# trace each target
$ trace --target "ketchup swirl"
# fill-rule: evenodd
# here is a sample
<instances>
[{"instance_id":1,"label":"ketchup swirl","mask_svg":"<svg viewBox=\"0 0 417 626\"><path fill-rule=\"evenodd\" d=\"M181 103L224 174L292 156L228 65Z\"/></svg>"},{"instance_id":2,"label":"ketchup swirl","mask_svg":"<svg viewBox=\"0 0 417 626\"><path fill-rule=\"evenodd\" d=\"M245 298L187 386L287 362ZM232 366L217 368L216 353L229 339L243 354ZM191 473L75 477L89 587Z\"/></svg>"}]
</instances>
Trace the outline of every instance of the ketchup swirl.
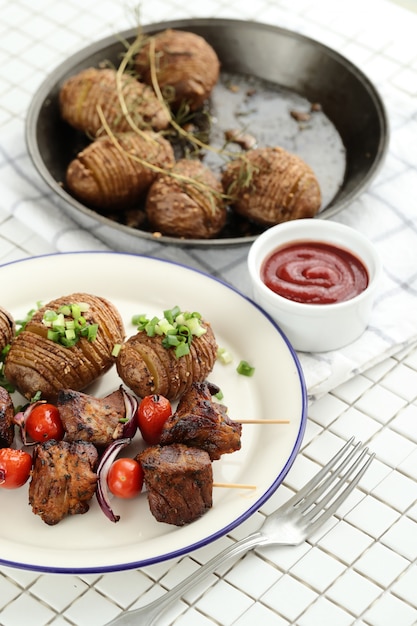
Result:
<instances>
[{"instance_id":1,"label":"ketchup swirl","mask_svg":"<svg viewBox=\"0 0 417 626\"><path fill-rule=\"evenodd\" d=\"M329 304L336 303L351 299L366 289L369 279L366 268L360 260L347 250L323 242L300 242L275 250L265 261L261 269L261 277L266 286L281 296L300 303L319 304Z\"/></svg>"}]
</instances>

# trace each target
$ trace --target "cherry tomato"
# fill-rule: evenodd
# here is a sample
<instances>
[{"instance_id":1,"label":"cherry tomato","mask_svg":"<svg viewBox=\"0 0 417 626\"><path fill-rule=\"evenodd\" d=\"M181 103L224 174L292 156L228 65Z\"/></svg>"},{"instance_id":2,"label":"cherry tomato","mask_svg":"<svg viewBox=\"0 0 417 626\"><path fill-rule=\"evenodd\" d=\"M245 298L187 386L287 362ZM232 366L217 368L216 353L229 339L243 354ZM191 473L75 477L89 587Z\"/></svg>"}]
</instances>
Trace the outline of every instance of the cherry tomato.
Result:
<instances>
[{"instance_id":1,"label":"cherry tomato","mask_svg":"<svg viewBox=\"0 0 417 626\"><path fill-rule=\"evenodd\" d=\"M139 429L145 442L150 445L155 445L159 442L163 427L166 421L172 414L172 408L168 399L161 395L157 394L152 394L143 398L139 405L137 415Z\"/></svg>"},{"instance_id":2,"label":"cherry tomato","mask_svg":"<svg viewBox=\"0 0 417 626\"><path fill-rule=\"evenodd\" d=\"M109 470L107 478L107 483L110 491L117 497L127 499L133 498L141 492L143 484L143 470L140 464L135 459L129 458L121 458L114 461Z\"/></svg>"},{"instance_id":3,"label":"cherry tomato","mask_svg":"<svg viewBox=\"0 0 417 626\"><path fill-rule=\"evenodd\" d=\"M32 459L31 455L24 451L10 448L2 448L0 451L0 488L13 489L20 487L25 484L29 477L32 465Z\"/></svg>"},{"instance_id":4,"label":"cherry tomato","mask_svg":"<svg viewBox=\"0 0 417 626\"><path fill-rule=\"evenodd\" d=\"M40 442L52 439L61 440L65 433L63 425L60 417L58 408L52 404L44 403L34 407L28 416L25 424L26 432L34 441Z\"/></svg>"}]
</instances>

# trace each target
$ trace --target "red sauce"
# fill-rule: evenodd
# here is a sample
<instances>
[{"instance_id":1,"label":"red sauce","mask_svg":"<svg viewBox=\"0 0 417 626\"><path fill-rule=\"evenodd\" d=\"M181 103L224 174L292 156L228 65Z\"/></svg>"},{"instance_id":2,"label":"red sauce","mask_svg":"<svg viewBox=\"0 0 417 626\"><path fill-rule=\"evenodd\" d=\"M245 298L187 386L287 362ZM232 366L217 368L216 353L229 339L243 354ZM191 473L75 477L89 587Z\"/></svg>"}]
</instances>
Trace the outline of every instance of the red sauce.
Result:
<instances>
[{"instance_id":1,"label":"red sauce","mask_svg":"<svg viewBox=\"0 0 417 626\"><path fill-rule=\"evenodd\" d=\"M328 304L340 302L351 299L366 289L369 281L367 270L361 261L349 251L327 243L306 241L297 243L277 249L265 260L261 269L261 277L266 286L278 294L286 298L297 302L315 304Z\"/></svg>"}]
</instances>

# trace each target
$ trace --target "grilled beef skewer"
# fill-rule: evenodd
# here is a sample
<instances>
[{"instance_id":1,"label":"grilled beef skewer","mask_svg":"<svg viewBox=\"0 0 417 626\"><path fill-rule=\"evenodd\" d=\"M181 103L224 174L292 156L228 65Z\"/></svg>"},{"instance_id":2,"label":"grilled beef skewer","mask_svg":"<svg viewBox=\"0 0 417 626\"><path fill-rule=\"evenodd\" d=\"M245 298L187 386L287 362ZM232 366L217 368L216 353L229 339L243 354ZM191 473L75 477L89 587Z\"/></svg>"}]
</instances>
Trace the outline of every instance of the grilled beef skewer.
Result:
<instances>
[{"instance_id":1,"label":"grilled beef skewer","mask_svg":"<svg viewBox=\"0 0 417 626\"><path fill-rule=\"evenodd\" d=\"M241 435L242 427L240 423L235 422L228 417L225 406L212 400L212 396L218 392L219 388L211 383L204 382L200 383L193 383L190 389L184 393L179 402L176 412L165 422L160 441L161 446L176 443L181 443L193 447L198 447L208 452L211 460L218 460L222 454L231 453L241 448Z\"/></svg>"},{"instance_id":2,"label":"grilled beef skewer","mask_svg":"<svg viewBox=\"0 0 417 626\"><path fill-rule=\"evenodd\" d=\"M73 390L66 389L59 392L57 404L66 433L66 441L87 441L97 446L105 446L122 436L124 426L123 422L126 412L122 391L119 389L103 398L99 398Z\"/></svg>"},{"instance_id":3,"label":"grilled beef skewer","mask_svg":"<svg viewBox=\"0 0 417 626\"><path fill-rule=\"evenodd\" d=\"M212 464L206 451L181 444L174 444L167 446L154 446L146 449L135 458L141 463L144 473L144 481L147 488L149 505L151 512L157 521L180 526L187 524L201 517L206 511L212 507L212 493L213 483Z\"/></svg>"},{"instance_id":4,"label":"grilled beef skewer","mask_svg":"<svg viewBox=\"0 0 417 626\"><path fill-rule=\"evenodd\" d=\"M89 502L95 493L97 478L95 471L98 458L97 450L93 444L86 442L71 442L50 440L36 446L33 454L34 462L31 481L29 487L29 503L32 507L33 512L41 517L44 522L49 525L55 525L68 515L83 514L89 510Z\"/></svg>"}]
</instances>

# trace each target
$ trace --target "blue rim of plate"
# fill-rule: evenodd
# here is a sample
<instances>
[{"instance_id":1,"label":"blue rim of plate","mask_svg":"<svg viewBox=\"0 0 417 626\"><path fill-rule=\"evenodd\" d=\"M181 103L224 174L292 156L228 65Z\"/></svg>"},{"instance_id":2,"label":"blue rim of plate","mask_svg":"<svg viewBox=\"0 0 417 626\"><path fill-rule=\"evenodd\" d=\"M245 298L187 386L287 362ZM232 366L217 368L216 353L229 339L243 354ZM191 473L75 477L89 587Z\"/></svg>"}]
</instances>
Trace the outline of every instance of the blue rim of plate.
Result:
<instances>
[{"instance_id":1,"label":"blue rim of plate","mask_svg":"<svg viewBox=\"0 0 417 626\"><path fill-rule=\"evenodd\" d=\"M308 398L303 372L297 355L289 340L274 320L250 298L233 286L218 278L200 270L180 263L156 257L147 257L146 255L104 250L102 251L79 251L56 253L48 253L0 264L0 273L3 268L40 259L47 258L81 255L107 255L124 257L143 258L149 261L165 263L199 274L217 283L241 297L262 314L282 337L293 360L296 368L300 385L301 399L301 413L298 431L292 450L286 462L269 488L241 515L220 529L202 539L183 547L159 556L119 564L99 566L73 567L45 566L37 564L22 563L0 558L0 565L44 573L69 574L79 574L108 573L136 569L183 556L205 546L226 535L256 513L275 492L287 475L295 460L302 443L306 427Z\"/></svg>"}]
</instances>

